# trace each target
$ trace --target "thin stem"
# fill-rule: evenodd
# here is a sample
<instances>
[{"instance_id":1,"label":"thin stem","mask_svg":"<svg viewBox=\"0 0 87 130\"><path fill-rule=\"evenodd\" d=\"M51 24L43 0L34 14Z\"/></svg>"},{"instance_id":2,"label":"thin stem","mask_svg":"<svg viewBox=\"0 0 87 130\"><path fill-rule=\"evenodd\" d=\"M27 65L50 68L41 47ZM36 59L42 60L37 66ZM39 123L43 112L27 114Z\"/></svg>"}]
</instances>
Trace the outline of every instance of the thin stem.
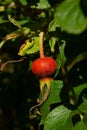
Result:
<instances>
[{"instance_id":1,"label":"thin stem","mask_svg":"<svg viewBox=\"0 0 87 130\"><path fill-rule=\"evenodd\" d=\"M48 86L48 84L44 84L44 86L40 86L40 90L42 95L42 101L41 99L42 103L45 102L49 95L50 91L50 82ZM44 92L45 90L45 86L47 90L46 91L47 92Z\"/></svg>"},{"instance_id":2,"label":"thin stem","mask_svg":"<svg viewBox=\"0 0 87 130\"><path fill-rule=\"evenodd\" d=\"M37 116L33 114L32 115L32 110L33 110L38 107L42 105L43 103L42 99L39 103L30 108L29 113L30 117L35 118Z\"/></svg>"},{"instance_id":3,"label":"thin stem","mask_svg":"<svg viewBox=\"0 0 87 130\"><path fill-rule=\"evenodd\" d=\"M0 70L1 71L3 71L7 64L12 63L16 63L21 62L26 58L24 57L20 58L22 59L16 60L11 60L7 61L1 65Z\"/></svg>"},{"instance_id":4,"label":"thin stem","mask_svg":"<svg viewBox=\"0 0 87 130\"><path fill-rule=\"evenodd\" d=\"M11 23L17 27L22 30L22 27L21 26L15 19L11 18L11 15L8 15L8 18Z\"/></svg>"},{"instance_id":5,"label":"thin stem","mask_svg":"<svg viewBox=\"0 0 87 130\"><path fill-rule=\"evenodd\" d=\"M4 46L5 41L4 39L0 44L0 48L2 48L3 44Z\"/></svg>"},{"instance_id":6,"label":"thin stem","mask_svg":"<svg viewBox=\"0 0 87 130\"><path fill-rule=\"evenodd\" d=\"M44 33L42 32L40 32L39 38L40 36L39 40L39 44L40 52L40 58L43 58L44 57L43 44L43 37Z\"/></svg>"},{"instance_id":7,"label":"thin stem","mask_svg":"<svg viewBox=\"0 0 87 130\"><path fill-rule=\"evenodd\" d=\"M17 38L17 37L21 36L21 33L16 32L12 32L14 33L8 34L3 38L3 39L0 44L0 48L2 48L2 47L6 41Z\"/></svg>"},{"instance_id":8,"label":"thin stem","mask_svg":"<svg viewBox=\"0 0 87 130\"><path fill-rule=\"evenodd\" d=\"M70 64L66 66L67 70L67 71L71 71L70 70L74 65L83 60L87 59L87 52L86 52L79 54Z\"/></svg>"},{"instance_id":9,"label":"thin stem","mask_svg":"<svg viewBox=\"0 0 87 130\"><path fill-rule=\"evenodd\" d=\"M32 118L36 117L36 115L32 114L32 110L33 110L38 107L40 106L45 102L49 95L50 91L50 85L49 85L45 84L44 85L40 87L41 95L42 93L42 98L39 102L39 103L30 108L29 113ZM44 93L45 85L46 85L47 89L45 95ZM40 112L39 113L40 115Z\"/></svg>"}]
</instances>

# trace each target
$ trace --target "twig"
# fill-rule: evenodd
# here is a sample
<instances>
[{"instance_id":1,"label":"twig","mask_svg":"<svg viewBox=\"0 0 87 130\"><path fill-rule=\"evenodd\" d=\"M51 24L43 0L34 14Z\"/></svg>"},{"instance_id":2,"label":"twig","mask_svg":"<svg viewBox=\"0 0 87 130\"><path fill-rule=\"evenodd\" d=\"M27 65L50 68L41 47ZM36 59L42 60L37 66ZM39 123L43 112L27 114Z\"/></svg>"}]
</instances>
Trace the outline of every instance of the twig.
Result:
<instances>
[{"instance_id":1,"label":"twig","mask_svg":"<svg viewBox=\"0 0 87 130\"><path fill-rule=\"evenodd\" d=\"M3 71L6 66L11 63L16 63L21 62L27 57L22 57L21 59L17 60L11 60L7 61L1 65L0 70L1 71Z\"/></svg>"},{"instance_id":2,"label":"twig","mask_svg":"<svg viewBox=\"0 0 87 130\"><path fill-rule=\"evenodd\" d=\"M74 65L83 60L87 59L87 52L85 52L80 54L70 63L70 64L66 66L67 71L71 71L70 70Z\"/></svg>"}]
</instances>

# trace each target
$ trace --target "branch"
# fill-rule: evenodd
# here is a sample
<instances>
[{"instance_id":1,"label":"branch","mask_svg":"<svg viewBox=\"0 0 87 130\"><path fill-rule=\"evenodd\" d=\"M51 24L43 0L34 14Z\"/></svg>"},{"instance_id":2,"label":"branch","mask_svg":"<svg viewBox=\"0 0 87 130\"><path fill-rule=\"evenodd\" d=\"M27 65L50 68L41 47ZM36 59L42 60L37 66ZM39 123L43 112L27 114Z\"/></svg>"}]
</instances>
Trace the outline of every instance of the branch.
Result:
<instances>
[{"instance_id":1,"label":"branch","mask_svg":"<svg viewBox=\"0 0 87 130\"><path fill-rule=\"evenodd\" d=\"M70 64L66 66L67 71L71 71L70 70L74 65L83 60L87 59L87 52L85 52L80 54L70 63Z\"/></svg>"},{"instance_id":2,"label":"branch","mask_svg":"<svg viewBox=\"0 0 87 130\"><path fill-rule=\"evenodd\" d=\"M22 57L21 59L17 60L11 60L7 61L0 66L0 71L3 71L6 66L11 63L16 63L21 62L27 57Z\"/></svg>"}]
</instances>

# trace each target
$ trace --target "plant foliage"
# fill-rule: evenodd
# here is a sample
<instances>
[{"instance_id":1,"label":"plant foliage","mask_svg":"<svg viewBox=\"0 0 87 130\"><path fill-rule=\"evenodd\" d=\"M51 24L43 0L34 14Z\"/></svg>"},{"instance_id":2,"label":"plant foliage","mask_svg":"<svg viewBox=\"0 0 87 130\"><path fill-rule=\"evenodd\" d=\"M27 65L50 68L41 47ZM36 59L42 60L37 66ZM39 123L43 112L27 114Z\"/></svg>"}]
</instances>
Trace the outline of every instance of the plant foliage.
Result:
<instances>
[{"instance_id":1,"label":"plant foliage","mask_svg":"<svg viewBox=\"0 0 87 130\"><path fill-rule=\"evenodd\" d=\"M5 0L1 0L0 3L0 61L1 71L0 76L3 77L2 75L6 73L12 74L15 78L15 83L18 79L18 75L20 78L22 73L25 78L25 74L29 75L30 81L34 86L34 90L30 89L29 90L32 96L35 92L39 90L39 86L37 90L38 82L38 78L33 75L31 71L31 67L33 60L39 57L39 35L42 30L44 33L44 51L45 55L52 57L56 60L57 65L57 69L54 75L52 75L53 80L51 83L51 89L50 94L46 101L38 108L41 114L38 126L39 127L43 126L43 130L83 130L87 130L87 68L86 70L87 62L87 6L87 2L80 0L57 0L59 1L53 0L35 0L37 1L31 0ZM10 80L6 76L6 80L1 77L0 94L0 98L4 100L3 98L3 94L6 89L11 89L9 85L14 86L13 90L17 89L16 84L17 83L13 84ZM33 104L34 99L40 98L40 92L37 92L39 96L33 98L28 96L25 96L28 103L31 107L31 103ZM5 88L1 87L7 84L9 86ZM16 62L19 62L22 61L22 63L13 64ZM39 115L37 114L36 120L38 120ZM25 65L20 67L20 64ZM9 62L10 59L13 62ZM29 115L26 112L25 115ZM17 75L14 73L17 72ZM25 79L24 83L27 80ZM24 66L28 66L27 68ZM36 84L32 83L36 82ZM27 88L26 91L27 94Z\"/></svg>"}]
</instances>

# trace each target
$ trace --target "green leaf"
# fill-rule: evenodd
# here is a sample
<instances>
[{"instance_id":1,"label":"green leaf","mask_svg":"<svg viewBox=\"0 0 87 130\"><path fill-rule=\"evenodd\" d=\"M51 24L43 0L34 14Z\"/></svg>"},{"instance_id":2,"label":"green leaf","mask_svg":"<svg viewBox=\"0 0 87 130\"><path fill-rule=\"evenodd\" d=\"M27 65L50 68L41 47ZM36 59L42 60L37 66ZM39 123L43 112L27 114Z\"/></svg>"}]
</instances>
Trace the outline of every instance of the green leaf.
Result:
<instances>
[{"instance_id":1,"label":"green leaf","mask_svg":"<svg viewBox=\"0 0 87 130\"><path fill-rule=\"evenodd\" d=\"M78 100L79 97L82 91L86 88L87 88L87 83L83 83L85 84L82 84L78 86L74 87L75 95L76 93L76 99Z\"/></svg>"},{"instance_id":2,"label":"green leaf","mask_svg":"<svg viewBox=\"0 0 87 130\"><path fill-rule=\"evenodd\" d=\"M21 26L25 24L29 23L30 19L31 21L30 17L26 18L24 16L22 20L21 18L18 22Z\"/></svg>"},{"instance_id":3,"label":"green leaf","mask_svg":"<svg viewBox=\"0 0 87 130\"><path fill-rule=\"evenodd\" d=\"M6 5L11 3L13 1L11 0L5 0L3 1L4 0L0 1L1 4Z\"/></svg>"},{"instance_id":4,"label":"green leaf","mask_svg":"<svg viewBox=\"0 0 87 130\"><path fill-rule=\"evenodd\" d=\"M30 43L29 39L25 41L25 42L20 48L18 53L21 57L22 56L35 53L39 51L39 37L33 37L31 42Z\"/></svg>"},{"instance_id":5,"label":"green leaf","mask_svg":"<svg viewBox=\"0 0 87 130\"><path fill-rule=\"evenodd\" d=\"M51 37L50 41L49 39L49 43L51 50L51 52L54 53L55 51L55 45L58 40L59 39L55 37Z\"/></svg>"},{"instance_id":6,"label":"green leaf","mask_svg":"<svg viewBox=\"0 0 87 130\"><path fill-rule=\"evenodd\" d=\"M34 37L32 38L33 42L32 40L33 44L32 48L28 49L27 54L30 54L35 53L39 51L39 37Z\"/></svg>"},{"instance_id":7,"label":"green leaf","mask_svg":"<svg viewBox=\"0 0 87 130\"><path fill-rule=\"evenodd\" d=\"M51 84L50 88L51 86L51 91L49 97L47 101L48 105L62 101L60 99L60 92L63 86L63 81L59 80L53 80L52 82L51 80Z\"/></svg>"},{"instance_id":8,"label":"green leaf","mask_svg":"<svg viewBox=\"0 0 87 130\"><path fill-rule=\"evenodd\" d=\"M66 43L67 42L63 41L62 40L63 44L59 46L59 50L60 54L59 55L59 59L62 65L65 63L66 59L65 52L65 47Z\"/></svg>"},{"instance_id":9,"label":"green leaf","mask_svg":"<svg viewBox=\"0 0 87 130\"><path fill-rule=\"evenodd\" d=\"M59 27L58 23L56 18L55 18L49 23L48 30L49 32L54 31L56 31L56 27Z\"/></svg>"},{"instance_id":10,"label":"green leaf","mask_svg":"<svg viewBox=\"0 0 87 130\"><path fill-rule=\"evenodd\" d=\"M81 121L75 124L75 126L70 130L87 130L87 126L82 122L84 121Z\"/></svg>"},{"instance_id":11,"label":"green leaf","mask_svg":"<svg viewBox=\"0 0 87 130\"><path fill-rule=\"evenodd\" d=\"M67 130L71 129L72 125L72 123L70 119L71 110L68 109L62 105L60 106L59 106L52 110L48 115L46 119L45 126L44 125L44 130Z\"/></svg>"},{"instance_id":12,"label":"green leaf","mask_svg":"<svg viewBox=\"0 0 87 130\"><path fill-rule=\"evenodd\" d=\"M81 102L81 104L78 108L81 112L86 113L87 113L87 100L86 98L83 102L82 104Z\"/></svg>"},{"instance_id":13,"label":"green leaf","mask_svg":"<svg viewBox=\"0 0 87 130\"><path fill-rule=\"evenodd\" d=\"M66 61L67 60L65 54L65 48L66 42L65 41L61 41L63 42L62 45L59 45L59 52L60 52L58 56L57 57L56 61L57 65L57 70L54 76L54 78L58 75L60 67L61 67L62 64L63 66Z\"/></svg>"},{"instance_id":14,"label":"green leaf","mask_svg":"<svg viewBox=\"0 0 87 130\"><path fill-rule=\"evenodd\" d=\"M53 81L55 80L51 81L51 87L50 85L51 89L50 94L48 98L44 104L40 107L40 111L42 115L40 124L44 124L48 113L49 113L50 108L50 104L56 103L60 102L60 92L63 85L63 82L61 81Z\"/></svg>"},{"instance_id":15,"label":"green leaf","mask_svg":"<svg viewBox=\"0 0 87 130\"><path fill-rule=\"evenodd\" d=\"M22 5L27 5L27 1L25 0L19 0Z\"/></svg>"},{"instance_id":16,"label":"green leaf","mask_svg":"<svg viewBox=\"0 0 87 130\"><path fill-rule=\"evenodd\" d=\"M50 3L49 5L48 0L40 0L39 4L38 2L37 4L37 8L40 9L46 9L50 8Z\"/></svg>"},{"instance_id":17,"label":"green leaf","mask_svg":"<svg viewBox=\"0 0 87 130\"><path fill-rule=\"evenodd\" d=\"M9 21L3 19L3 16L0 16L0 24L7 22Z\"/></svg>"},{"instance_id":18,"label":"green leaf","mask_svg":"<svg viewBox=\"0 0 87 130\"><path fill-rule=\"evenodd\" d=\"M61 65L61 63L58 56L56 60L57 65L57 69L54 75L53 79L55 79L59 72Z\"/></svg>"},{"instance_id":19,"label":"green leaf","mask_svg":"<svg viewBox=\"0 0 87 130\"><path fill-rule=\"evenodd\" d=\"M87 115L86 113L83 117L83 121L87 128ZM86 105L87 105L87 104L86 103Z\"/></svg>"},{"instance_id":20,"label":"green leaf","mask_svg":"<svg viewBox=\"0 0 87 130\"><path fill-rule=\"evenodd\" d=\"M69 33L75 34L79 34L81 33L86 29L87 25L87 19L82 12L81 8L80 7L80 0L65 0L65 1L61 3L61 4L56 7L54 19L54 23L51 28L50 30L54 29L55 31L55 28L60 26L61 29Z\"/></svg>"}]
</instances>

